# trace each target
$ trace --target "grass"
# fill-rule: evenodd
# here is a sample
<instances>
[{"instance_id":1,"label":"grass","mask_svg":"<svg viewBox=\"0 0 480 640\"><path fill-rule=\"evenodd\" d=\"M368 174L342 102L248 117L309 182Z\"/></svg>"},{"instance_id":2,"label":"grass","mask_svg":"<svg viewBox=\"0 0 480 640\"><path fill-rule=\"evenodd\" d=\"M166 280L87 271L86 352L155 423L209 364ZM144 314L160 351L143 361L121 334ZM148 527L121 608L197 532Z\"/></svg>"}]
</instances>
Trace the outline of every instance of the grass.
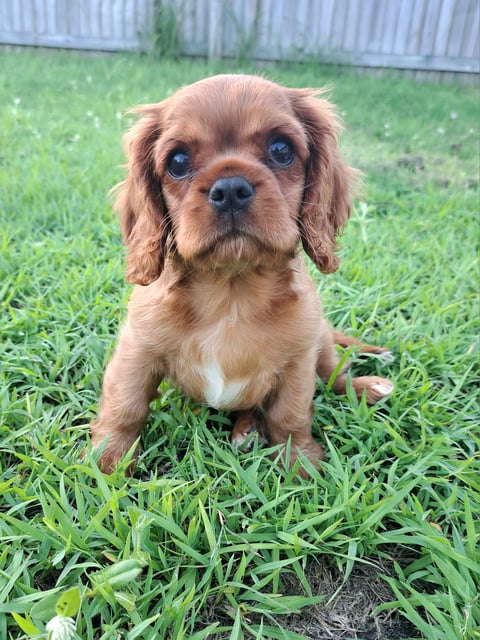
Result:
<instances>
[{"instance_id":1,"label":"grass","mask_svg":"<svg viewBox=\"0 0 480 640\"><path fill-rule=\"evenodd\" d=\"M323 472L305 482L273 465L265 449L239 455L228 444L229 419L185 398L165 383L142 437L142 452L134 478L126 479L122 470L104 477L91 455L79 459L98 400L103 368L113 347L128 295L119 233L106 193L123 176L120 138L131 120L124 110L136 103L161 100L181 84L230 67L186 61L164 63L134 56L92 57L22 52L0 56L0 302L1 306L0 583L0 637L12 639L42 634L57 611L75 618L76 637L89 639L318 638L322 637L480 639L479 548L478 264L478 93L472 88L418 83L393 77L375 78L317 66L275 67L263 73L292 87L330 85L349 132L341 138L346 158L366 173L366 188L343 238L341 270L318 280L325 308L334 325L391 348L397 359L387 370L375 361L355 361L356 371L387 374L397 385L392 399L372 409L350 397L337 398L319 384L313 429L327 451ZM378 591L356 612L352 603L343 624L328 614L367 592L371 583ZM318 587L326 572L333 577L330 591Z\"/></svg>"}]
</instances>

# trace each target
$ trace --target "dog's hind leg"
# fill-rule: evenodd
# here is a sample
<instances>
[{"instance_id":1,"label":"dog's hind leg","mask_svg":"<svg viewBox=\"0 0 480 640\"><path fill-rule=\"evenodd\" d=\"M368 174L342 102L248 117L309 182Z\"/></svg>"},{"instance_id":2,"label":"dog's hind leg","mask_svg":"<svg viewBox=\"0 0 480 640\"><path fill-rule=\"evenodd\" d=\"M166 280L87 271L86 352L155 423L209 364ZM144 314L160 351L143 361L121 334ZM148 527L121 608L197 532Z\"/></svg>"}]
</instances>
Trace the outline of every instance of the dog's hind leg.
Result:
<instances>
[{"instance_id":1,"label":"dog's hind leg","mask_svg":"<svg viewBox=\"0 0 480 640\"><path fill-rule=\"evenodd\" d=\"M358 347L357 352L364 354L370 354L382 356L387 361L394 359L389 348L365 344L359 340L350 336L343 334L332 328L332 336L334 344L336 344L344 348Z\"/></svg>"},{"instance_id":2,"label":"dog's hind leg","mask_svg":"<svg viewBox=\"0 0 480 640\"><path fill-rule=\"evenodd\" d=\"M335 346L337 344L343 347L359 347L360 353L383 355L387 360L391 359L391 352L387 349L366 345L355 339L332 330L328 338L324 336L324 340L321 346L317 363L317 374L325 384L329 383L331 377L338 365L339 359ZM393 384L387 379L376 376L350 377L351 384L359 400L365 394L367 404L374 404L381 399L390 395L393 390ZM338 372L331 386L335 394L344 395L347 389L349 362Z\"/></svg>"}]
</instances>

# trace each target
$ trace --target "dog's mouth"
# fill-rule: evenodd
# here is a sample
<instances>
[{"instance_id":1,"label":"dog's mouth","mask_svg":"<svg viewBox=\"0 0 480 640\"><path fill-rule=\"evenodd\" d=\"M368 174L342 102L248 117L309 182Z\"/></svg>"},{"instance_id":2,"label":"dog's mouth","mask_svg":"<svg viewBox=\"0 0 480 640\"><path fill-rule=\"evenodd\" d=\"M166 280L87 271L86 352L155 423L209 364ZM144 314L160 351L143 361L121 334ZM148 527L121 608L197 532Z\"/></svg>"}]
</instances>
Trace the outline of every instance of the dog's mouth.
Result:
<instances>
[{"instance_id":1,"label":"dog's mouth","mask_svg":"<svg viewBox=\"0 0 480 640\"><path fill-rule=\"evenodd\" d=\"M233 226L229 229L216 229L203 247L200 254L203 258L220 253L226 256L230 255L232 263L238 261L254 252L259 253L271 251L265 242L260 239L258 235L249 230Z\"/></svg>"},{"instance_id":2,"label":"dog's mouth","mask_svg":"<svg viewBox=\"0 0 480 640\"><path fill-rule=\"evenodd\" d=\"M280 260L284 258L275 249L253 232L245 229L233 228L227 230L216 230L203 246L194 259L197 268L215 271L224 270L230 273L240 273L246 270L255 269L262 266L272 267Z\"/></svg>"}]
</instances>

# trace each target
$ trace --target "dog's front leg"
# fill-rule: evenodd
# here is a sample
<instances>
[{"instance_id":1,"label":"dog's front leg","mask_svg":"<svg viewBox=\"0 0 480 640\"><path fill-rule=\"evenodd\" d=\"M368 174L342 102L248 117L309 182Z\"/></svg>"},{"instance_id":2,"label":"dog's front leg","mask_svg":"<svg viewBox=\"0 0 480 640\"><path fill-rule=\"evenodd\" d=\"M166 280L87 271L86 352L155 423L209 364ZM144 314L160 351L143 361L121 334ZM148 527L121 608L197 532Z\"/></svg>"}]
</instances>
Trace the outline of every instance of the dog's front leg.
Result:
<instances>
[{"instance_id":1,"label":"dog's front leg","mask_svg":"<svg viewBox=\"0 0 480 640\"><path fill-rule=\"evenodd\" d=\"M123 455L132 447L149 412L149 404L157 395L157 389L162 377L162 373L151 351L138 341L127 326L122 332L114 353L105 371L98 419L91 424L91 438L93 447L97 448L105 442L105 446L99 459L99 465L105 472L110 473Z\"/></svg>"},{"instance_id":2,"label":"dog's front leg","mask_svg":"<svg viewBox=\"0 0 480 640\"><path fill-rule=\"evenodd\" d=\"M313 400L315 388L315 372L317 352L313 350L305 354L301 354L285 368L280 378L279 383L270 401L264 409L269 440L271 445L285 445L290 441L290 456L287 463L291 468L300 454L306 455L316 466L323 458L323 450L317 442L312 437L311 428L313 416ZM299 472L304 478L309 475L301 467Z\"/></svg>"}]
</instances>

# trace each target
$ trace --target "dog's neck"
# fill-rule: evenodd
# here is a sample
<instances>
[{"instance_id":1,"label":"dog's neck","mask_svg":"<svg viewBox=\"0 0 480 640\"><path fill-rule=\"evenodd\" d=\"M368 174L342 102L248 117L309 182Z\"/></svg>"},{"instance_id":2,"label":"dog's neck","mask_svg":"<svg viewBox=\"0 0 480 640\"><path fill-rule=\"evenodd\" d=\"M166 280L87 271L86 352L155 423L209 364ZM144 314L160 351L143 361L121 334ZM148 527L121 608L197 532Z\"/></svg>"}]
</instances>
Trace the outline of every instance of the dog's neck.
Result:
<instances>
[{"instance_id":1,"label":"dog's neck","mask_svg":"<svg viewBox=\"0 0 480 640\"><path fill-rule=\"evenodd\" d=\"M299 275L304 269L304 263L299 255L284 260L282 265L248 267L241 270L230 269L200 270L190 267L179 270L177 265L170 265L176 276L175 281L167 277L171 285L170 290L173 295L180 295L189 301L189 306L199 321L209 315L213 319L227 316L233 319L243 316L252 318L275 314L282 307L296 301L298 297Z\"/></svg>"}]
</instances>

